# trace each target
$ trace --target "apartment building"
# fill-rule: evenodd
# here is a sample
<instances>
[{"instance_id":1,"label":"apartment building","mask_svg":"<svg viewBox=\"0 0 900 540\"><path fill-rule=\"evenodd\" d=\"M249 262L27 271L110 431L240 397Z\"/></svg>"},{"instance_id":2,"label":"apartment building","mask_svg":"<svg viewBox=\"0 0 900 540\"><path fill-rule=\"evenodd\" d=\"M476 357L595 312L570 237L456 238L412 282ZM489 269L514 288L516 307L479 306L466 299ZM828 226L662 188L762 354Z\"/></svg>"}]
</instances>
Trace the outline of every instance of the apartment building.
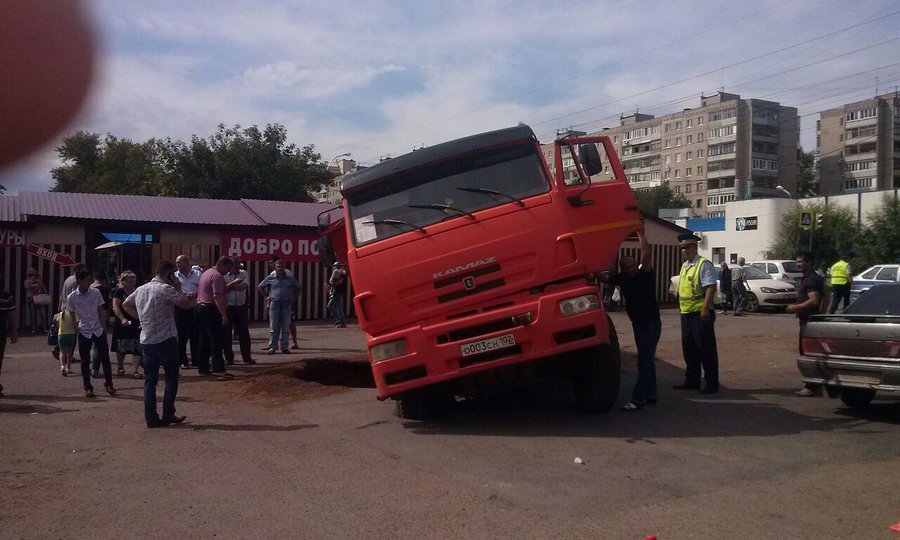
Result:
<instances>
[{"instance_id":1,"label":"apartment building","mask_svg":"<svg viewBox=\"0 0 900 540\"><path fill-rule=\"evenodd\" d=\"M837 195L847 193L887 190L900 187L900 94L894 92L821 112L817 125L817 177L820 195Z\"/></svg>"},{"instance_id":2,"label":"apartment building","mask_svg":"<svg viewBox=\"0 0 900 540\"><path fill-rule=\"evenodd\" d=\"M601 133L611 137L633 190L645 189L665 184L691 202L693 214L700 217L724 215L726 203L735 200L786 196L776 185L793 192L797 181L797 153L799 138L799 119L796 108L782 106L776 102L754 99L741 99L739 95L721 92L711 96L701 96L700 106L659 117L638 113L620 117L620 126L604 129Z\"/></svg>"},{"instance_id":3,"label":"apartment building","mask_svg":"<svg viewBox=\"0 0 900 540\"><path fill-rule=\"evenodd\" d=\"M341 159L329 165L328 169L330 173L335 174L330 183L313 196L317 202L337 205L341 204L342 196L340 192L342 176L350 172L357 170L357 164L355 160L345 159Z\"/></svg>"}]
</instances>

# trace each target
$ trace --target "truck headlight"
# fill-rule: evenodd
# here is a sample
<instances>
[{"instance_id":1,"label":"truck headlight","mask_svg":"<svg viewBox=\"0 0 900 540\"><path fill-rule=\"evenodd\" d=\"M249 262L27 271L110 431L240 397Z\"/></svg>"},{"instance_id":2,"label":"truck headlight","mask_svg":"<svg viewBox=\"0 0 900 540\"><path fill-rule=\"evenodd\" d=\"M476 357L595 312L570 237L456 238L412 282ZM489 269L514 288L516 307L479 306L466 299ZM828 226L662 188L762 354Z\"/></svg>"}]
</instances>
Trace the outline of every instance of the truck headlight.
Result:
<instances>
[{"instance_id":1,"label":"truck headlight","mask_svg":"<svg viewBox=\"0 0 900 540\"><path fill-rule=\"evenodd\" d=\"M373 363L405 355L408 351L407 343L405 339L398 340L382 343L371 347L370 352Z\"/></svg>"},{"instance_id":2,"label":"truck headlight","mask_svg":"<svg viewBox=\"0 0 900 540\"><path fill-rule=\"evenodd\" d=\"M560 311L563 317L571 316L588 311L599 309L599 302L596 294L588 294L564 300L559 302Z\"/></svg>"}]
</instances>

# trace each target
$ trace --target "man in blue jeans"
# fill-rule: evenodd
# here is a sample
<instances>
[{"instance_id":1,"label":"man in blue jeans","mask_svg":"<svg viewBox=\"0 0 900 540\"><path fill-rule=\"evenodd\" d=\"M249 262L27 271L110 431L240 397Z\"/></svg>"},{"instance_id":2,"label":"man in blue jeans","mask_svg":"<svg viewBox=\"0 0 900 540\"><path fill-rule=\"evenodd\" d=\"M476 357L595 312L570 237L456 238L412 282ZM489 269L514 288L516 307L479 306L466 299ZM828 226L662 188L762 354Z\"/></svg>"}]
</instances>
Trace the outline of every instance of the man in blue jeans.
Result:
<instances>
[{"instance_id":1,"label":"man in blue jeans","mask_svg":"<svg viewBox=\"0 0 900 540\"><path fill-rule=\"evenodd\" d=\"M155 428L184 422L187 416L176 416L175 401L177 393L179 377L179 355L178 332L176 324L174 306L184 309L192 305L196 293L182 294L180 290L180 282L175 276L175 265L168 261L162 261L157 267L156 276L148 283L138 288L123 301L123 308L131 315L139 319L141 324L140 340L142 351L142 362L144 369L144 416L148 428ZM156 395L160 364L164 368L166 382L162 418L157 414Z\"/></svg>"},{"instance_id":2,"label":"man in blue jeans","mask_svg":"<svg viewBox=\"0 0 900 540\"><path fill-rule=\"evenodd\" d=\"M638 234L641 247L641 263L639 267L633 257L625 256L620 261L621 273L611 276L601 274L600 279L612 287L619 286L625 300L627 313L631 321L638 353L638 374L631 401L622 406L620 410L628 412L639 410L646 404L655 404L657 400L657 390L655 360L656 348L661 335L661 322L659 308L655 295L655 278L652 266L652 253L649 243L641 230Z\"/></svg>"},{"instance_id":3,"label":"man in blue jeans","mask_svg":"<svg viewBox=\"0 0 900 540\"><path fill-rule=\"evenodd\" d=\"M268 299L270 330L270 337L268 347L268 354L274 354L279 346L283 353L289 353L288 338L290 331L292 305L299 293L299 287L297 281L291 276L286 273L284 260L276 260L275 265L275 271L264 278L258 286L259 293Z\"/></svg>"}]
</instances>

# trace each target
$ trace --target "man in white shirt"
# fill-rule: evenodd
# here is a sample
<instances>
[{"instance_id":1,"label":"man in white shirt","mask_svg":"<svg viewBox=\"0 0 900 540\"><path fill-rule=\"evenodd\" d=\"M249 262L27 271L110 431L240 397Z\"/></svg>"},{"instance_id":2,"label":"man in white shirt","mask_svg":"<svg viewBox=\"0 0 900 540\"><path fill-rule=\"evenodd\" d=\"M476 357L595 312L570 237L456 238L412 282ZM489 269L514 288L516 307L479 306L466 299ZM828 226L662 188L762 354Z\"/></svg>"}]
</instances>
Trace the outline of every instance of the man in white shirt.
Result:
<instances>
[{"instance_id":1,"label":"man in white shirt","mask_svg":"<svg viewBox=\"0 0 900 540\"><path fill-rule=\"evenodd\" d=\"M169 261L162 261L157 267L156 276L148 283L139 287L123 301L122 307L131 315L139 319L141 324L140 338L145 376L144 381L144 411L145 419L148 429L185 422L186 416L176 416L175 401L178 387L179 371L179 362L177 329L175 321L174 308L190 306L194 301L193 294L185 295L180 290L180 281L174 276L175 266ZM157 414L156 393L160 364L163 367L166 379L162 418Z\"/></svg>"},{"instance_id":2,"label":"man in white shirt","mask_svg":"<svg viewBox=\"0 0 900 540\"><path fill-rule=\"evenodd\" d=\"M194 299L184 307L175 307L175 320L177 328L180 365L181 369L189 369L191 365L188 360L186 350L190 341L191 360L196 368L199 340L196 307L196 295L202 273L199 268L191 266L189 256L181 254L177 257L175 262L177 269L174 275L180 282L181 292L187 295L194 294Z\"/></svg>"},{"instance_id":3,"label":"man in white shirt","mask_svg":"<svg viewBox=\"0 0 900 540\"><path fill-rule=\"evenodd\" d=\"M66 302L67 310L75 314L78 324L78 344L82 375L86 397L94 397L94 390L91 382L90 373L91 351L94 350L102 365L105 382L104 388L109 395L115 395L116 391L113 385L108 343L106 338L105 325L102 319L105 315L104 300L100 291L90 286L94 282L92 272L85 268L76 273L77 288L68 295Z\"/></svg>"},{"instance_id":4,"label":"man in white shirt","mask_svg":"<svg viewBox=\"0 0 900 540\"><path fill-rule=\"evenodd\" d=\"M747 289L746 290L744 271L745 259L742 257L738 259L738 266L732 269L732 279L731 283L733 303L734 304L733 313L734 316L743 316L743 308L746 301Z\"/></svg>"}]
</instances>

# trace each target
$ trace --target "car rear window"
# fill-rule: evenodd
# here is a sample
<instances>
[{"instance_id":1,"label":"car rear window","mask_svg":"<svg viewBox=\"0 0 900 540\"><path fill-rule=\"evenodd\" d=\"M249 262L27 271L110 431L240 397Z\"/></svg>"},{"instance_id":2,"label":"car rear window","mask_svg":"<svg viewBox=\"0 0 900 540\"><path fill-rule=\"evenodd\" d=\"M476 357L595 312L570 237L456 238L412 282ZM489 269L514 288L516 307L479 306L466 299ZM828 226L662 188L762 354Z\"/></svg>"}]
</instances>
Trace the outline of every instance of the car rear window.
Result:
<instances>
[{"instance_id":1,"label":"car rear window","mask_svg":"<svg viewBox=\"0 0 900 540\"><path fill-rule=\"evenodd\" d=\"M844 313L848 314L867 315L900 315L900 284L887 284L877 285L871 288L845 309Z\"/></svg>"},{"instance_id":2,"label":"car rear window","mask_svg":"<svg viewBox=\"0 0 900 540\"><path fill-rule=\"evenodd\" d=\"M785 272L792 273L801 273L795 261L783 261L783 265Z\"/></svg>"}]
</instances>

